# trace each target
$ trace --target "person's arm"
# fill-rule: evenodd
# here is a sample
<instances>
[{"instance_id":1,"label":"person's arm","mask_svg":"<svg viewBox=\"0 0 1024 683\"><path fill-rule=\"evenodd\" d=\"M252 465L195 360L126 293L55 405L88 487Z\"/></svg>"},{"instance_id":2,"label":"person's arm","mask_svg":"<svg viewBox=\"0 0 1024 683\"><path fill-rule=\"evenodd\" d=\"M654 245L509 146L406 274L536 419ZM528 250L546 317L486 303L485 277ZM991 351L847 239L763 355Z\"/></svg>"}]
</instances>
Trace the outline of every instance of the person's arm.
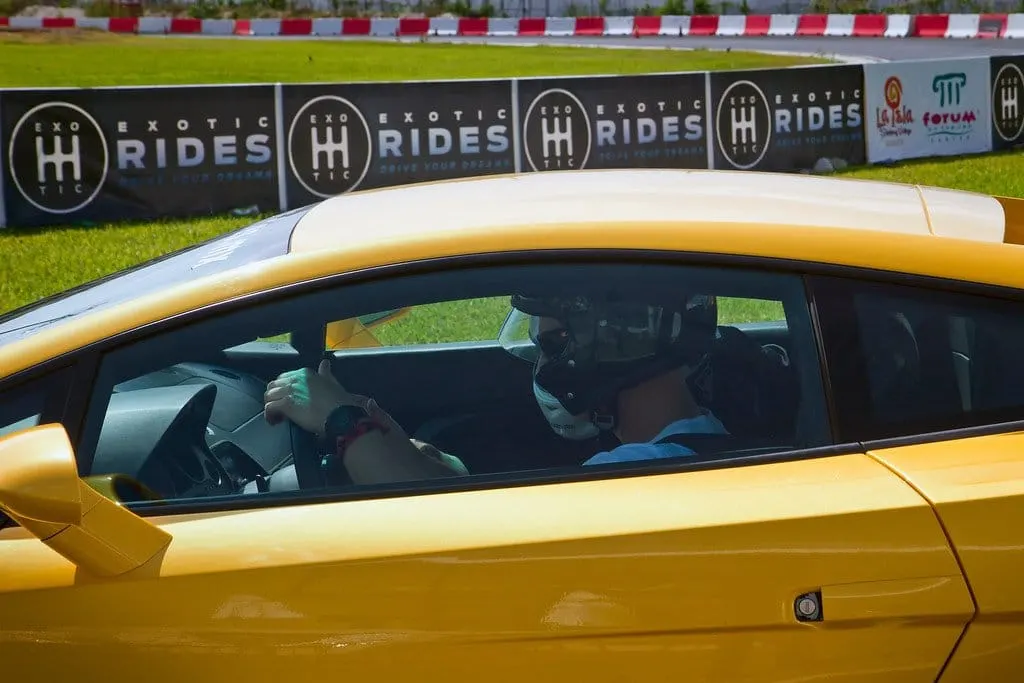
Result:
<instances>
[{"instance_id":1,"label":"person's arm","mask_svg":"<svg viewBox=\"0 0 1024 683\"><path fill-rule=\"evenodd\" d=\"M422 480L460 475L442 459L428 455L401 431L389 428L370 418L365 418L375 425L368 429L360 429L348 438L328 432L326 438L328 444L335 444L334 456L342 460L353 482L357 484L372 484Z\"/></svg>"},{"instance_id":2,"label":"person's arm","mask_svg":"<svg viewBox=\"0 0 1024 683\"><path fill-rule=\"evenodd\" d=\"M341 458L355 484L369 484L464 475L469 473L458 459L446 455L429 445L418 446L392 418L371 399L349 393L332 376L329 360L323 360L315 373L306 369L285 373L270 383L265 394L265 417L272 425L289 418L302 428L328 440L328 451ZM328 418L342 406L355 407L379 427L360 434L326 434ZM347 432L349 426L344 419L336 419L333 430ZM337 452L339 436L348 436L341 453ZM353 411L352 420L358 420L360 416Z\"/></svg>"}]
</instances>

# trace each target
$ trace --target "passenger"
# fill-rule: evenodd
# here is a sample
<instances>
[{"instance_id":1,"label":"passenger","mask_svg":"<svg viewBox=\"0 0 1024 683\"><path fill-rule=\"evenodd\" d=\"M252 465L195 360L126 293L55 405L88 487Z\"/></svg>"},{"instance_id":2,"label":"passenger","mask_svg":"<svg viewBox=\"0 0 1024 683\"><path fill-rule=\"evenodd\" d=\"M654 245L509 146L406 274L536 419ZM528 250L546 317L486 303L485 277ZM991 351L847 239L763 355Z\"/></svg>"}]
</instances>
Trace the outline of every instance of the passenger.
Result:
<instances>
[{"instance_id":1,"label":"passenger","mask_svg":"<svg viewBox=\"0 0 1024 683\"><path fill-rule=\"evenodd\" d=\"M566 439L591 439L603 433L615 435L621 445L588 458L583 465L637 461L691 455L696 452L685 444L687 434L728 434L718 418L697 404L684 381L711 348L717 326L717 303L714 296L696 295L665 305L576 298L540 298L518 295L511 297L515 314L528 317L531 338L539 350L533 373L533 393L545 417L555 432ZM350 394L332 377L329 361L323 361L318 371L301 370L285 373L267 385L265 415L273 424L284 417L334 443L324 444L344 460L353 481L360 484L415 480L469 473L461 461L413 439L370 398Z\"/></svg>"}]
</instances>

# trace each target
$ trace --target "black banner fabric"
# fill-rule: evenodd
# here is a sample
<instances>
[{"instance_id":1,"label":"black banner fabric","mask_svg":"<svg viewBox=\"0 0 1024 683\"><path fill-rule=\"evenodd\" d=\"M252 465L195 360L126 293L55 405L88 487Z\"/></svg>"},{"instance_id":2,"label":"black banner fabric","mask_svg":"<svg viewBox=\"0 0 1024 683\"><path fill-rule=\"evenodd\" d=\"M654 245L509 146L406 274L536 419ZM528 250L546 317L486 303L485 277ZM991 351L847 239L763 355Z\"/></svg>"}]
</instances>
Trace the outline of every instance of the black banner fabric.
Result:
<instances>
[{"instance_id":1,"label":"black banner fabric","mask_svg":"<svg viewBox=\"0 0 1024 683\"><path fill-rule=\"evenodd\" d=\"M813 168L820 159L841 159L852 166L865 163L863 69L857 64L705 73L379 83L145 87L94 89L16 90L0 92L0 167L5 225L24 227L221 214L234 210L274 211L302 206L351 191L473 176L566 169L659 168L797 171ZM993 124L998 145L1008 146L1021 138L1021 58L993 58Z\"/></svg>"},{"instance_id":2,"label":"black banner fabric","mask_svg":"<svg viewBox=\"0 0 1024 683\"><path fill-rule=\"evenodd\" d=\"M1013 56L994 56L990 58L992 129L993 150L1004 150L1024 145L1024 54Z\"/></svg>"},{"instance_id":3,"label":"black banner fabric","mask_svg":"<svg viewBox=\"0 0 1024 683\"><path fill-rule=\"evenodd\" d=\"M276 152L274 85L260 86L218 86L32 91L4 91L0 97L0 131L7 224L18 226L32 226L203 215L255 206L262 212L280 207Z\"/></svg>"},{"instance_id":4,"label":"black banner fabric","mask_svg":"<svg viewBox=\"0 0 1024 683\"><path fill-rule=\"evenodd\" d=\"M469 176L510 173L514 170L511 84L508 80L475 81L344 84L308 84L283 86L283 111L287 174L288 207L297 207L350 191Z\"/></svg>"},{"instance_id":5,"label":"black banner fabric","mask_svg":"<svg viewBox=\"0 0 1024 683\"><path fill-rule=\"evenodd\" d=\"M857 65L716 72L710 73L715 168L770 171L792 171L812 169L820 159L840 159L849 165L865 164L863 69Z\"/></svg>"},{"instance_id":6,"label":"black banner fabric","mask_svg":"<svg viewBox=\"0 0 1024 683\"><path fill-rule=\"evenodd\" d=\"M518 81L518 99L521 128L521 170L532 171L626 168L708 168L705 73L665 75L524 79Z\"/></svg>"}]
</instances>

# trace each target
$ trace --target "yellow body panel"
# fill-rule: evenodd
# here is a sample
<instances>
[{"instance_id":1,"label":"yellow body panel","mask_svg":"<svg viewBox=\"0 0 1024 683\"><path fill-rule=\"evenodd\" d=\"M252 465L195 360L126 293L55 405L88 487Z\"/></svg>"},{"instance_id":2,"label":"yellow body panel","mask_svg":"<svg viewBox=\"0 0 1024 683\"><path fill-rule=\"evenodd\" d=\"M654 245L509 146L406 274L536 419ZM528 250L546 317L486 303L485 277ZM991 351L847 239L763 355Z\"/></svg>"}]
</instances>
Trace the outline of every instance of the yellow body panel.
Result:
<instances>
[{"instance_id":1,"label":"yellow body panel","mask_svg":"<svg viewBox=\"0 0 1024 683\"><path fill-rule=\"evenodd\" d=\"M977 605L977 615L942 680L957 682L1000 680L1019 680L1024 653L1024 545L1024 433L1018 432L901 447L876 451L871 454L901 475L933 504L959 556Z\"/></svg>"},{"instance_id":2,"label":"yellow body panel","mask_svg":"<svg viewBox=\"0 0 1024 683\"><path fill-rule=\"evenodd\" d=\"M159 560L119 578L92 579L17 528L0 532L0 660L24 682L62 680L80 671L131 672L152 681L220 681L243 674L247 680L403 680L412 675L430 680L557 681L770 681L840 677L845 681L933 682L973 612L970 596L931 509L911 487L865 455L852 455L724 470L151 519L174 538ZM796 596L816 589L824 594L825 623L797 623L792 609Z\"/></svg>"}]
</instances>

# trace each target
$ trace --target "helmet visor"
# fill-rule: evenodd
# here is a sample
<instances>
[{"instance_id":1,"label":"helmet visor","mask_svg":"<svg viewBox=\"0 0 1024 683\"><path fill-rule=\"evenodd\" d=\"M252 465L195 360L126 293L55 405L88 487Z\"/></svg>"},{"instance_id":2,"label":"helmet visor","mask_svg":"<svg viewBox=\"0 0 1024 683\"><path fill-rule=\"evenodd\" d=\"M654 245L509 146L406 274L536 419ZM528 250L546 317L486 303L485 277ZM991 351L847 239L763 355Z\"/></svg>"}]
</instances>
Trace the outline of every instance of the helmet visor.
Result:
<instances>
[{"instance_id":1,"label":"helmet visor","mask_svg":"<svg viewBox=\"0 0 1024 683\"><path fill-rule=\"evenodd\" d=\"M506 318L499 333L498 341L505 350L515 357L530 363L535 363L539 357L539 349L533 338L533 332L537 327L538 319L517 309L513 308Z\"/></svg>"}]
</instances>

